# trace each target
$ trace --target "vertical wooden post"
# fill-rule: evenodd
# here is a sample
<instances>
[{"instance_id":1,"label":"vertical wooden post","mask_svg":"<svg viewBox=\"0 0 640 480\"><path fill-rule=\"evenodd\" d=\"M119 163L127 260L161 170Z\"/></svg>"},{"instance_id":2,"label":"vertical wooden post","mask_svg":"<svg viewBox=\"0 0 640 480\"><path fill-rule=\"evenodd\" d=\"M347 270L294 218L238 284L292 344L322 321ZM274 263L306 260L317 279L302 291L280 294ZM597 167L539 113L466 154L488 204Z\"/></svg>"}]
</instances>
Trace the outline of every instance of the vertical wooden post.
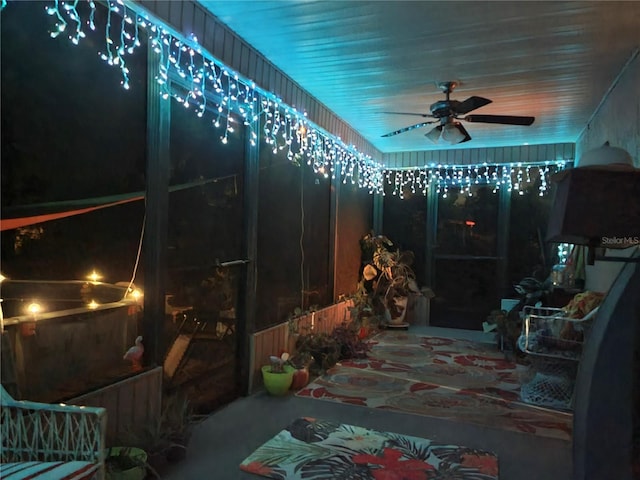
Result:
<instances>
[{"instance_id":1,"label":"vertical wooden post","mask_svg":"<svg viewBox=\"0 0 640 480\"><path fill-rule=\"evenodd\" d=\"M245 135L244 212L244 250L246 257L249 261L244 270L244 276L239 295L240 299L238 321L236 326L237 344L237 375L240 392L245 395L250 393L252 378L253 353L252 349L251 338L255 328L257 276L257 246L258 224L259 180L260 141L252 147L250 135ZM256 120L253 130L260 131L260 121Z\"/></svg>"},{"instance_id":2,"label":"vertical wooden post","mask_svg":"<svg viewBox=\"0 0 640 480\"><path fill-rule=\"evenodd\" d=\"M328 283L331 287L330 297L334 302L337 301L336 294L335 273L337 268L336 261L336 247L339 235L338 222L339 203L341 184L341 178L340 169L336 168L331 178L330 209L329 244L328 273Z\"/></svg>"},{"instance_id":3,"label":"vertical wooden post","mask_svg":"<svg viewBox=\"0 0 640 480\"><path fill-rule=\"evenodd\" d=\"M159 57L149 43L147 50L147 168L145 208L144 247L144 301L143 334L145 349L145 364L156 365L160 362L159 353L159 336L164 320L165 291L166 287L168 207L168 193L170 158L170 101L162 99L156 78L159 73Z\"/></svg>"},{"instance_id":4,"label":"vertical wooden post","mask_svg":"<svg viewBox=\"0 0 640 480\"><path fill-rule=\"evenodd\" d=\"M425 278L426 286L433 289L435 282L435 251L437 240L438 212L438 195L435 182L430 179L427 192L427 212L426 227Z\"/></svg>"},{"instance_id":5,"label":"vertical wooden post","mask_svg":"<svg viewBox=\"0 0 640 480\"><path fill-rule=\"evenodd\" d=\"M373 229L375 233L379 235L383 233L384 223L383 213L384 205L383 206L384 199L384 195L375 193L373 196Z\"/></svg>"},{"instance_id":6,"label":"vertical wooden post","mask_svg":"<svg viewBox=\"0 0 640 480\"><path fill-rule=\"evenodd\" d=\"M498 215L497 224L497 236L496 255L497 259L496 270L496 294L498 300L507 296L509 291L508 284L508 257L510 225L511 192L506 188L500 188L499 193Z\"/></svg>"}]
</instances>

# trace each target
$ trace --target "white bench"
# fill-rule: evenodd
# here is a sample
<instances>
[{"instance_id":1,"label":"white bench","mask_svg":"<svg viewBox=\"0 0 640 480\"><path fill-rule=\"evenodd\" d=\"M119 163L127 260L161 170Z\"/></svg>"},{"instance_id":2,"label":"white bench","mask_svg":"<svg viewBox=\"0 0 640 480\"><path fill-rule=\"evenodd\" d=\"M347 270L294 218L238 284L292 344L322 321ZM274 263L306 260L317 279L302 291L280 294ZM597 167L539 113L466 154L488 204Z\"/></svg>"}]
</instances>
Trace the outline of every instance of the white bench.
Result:
<instances>
[{"instance_id":1,"label":"white bench","mask_svg":"<svg viewBox=\"0 0 640 480\"><path fill-rule=\"evenodd\" d=\"M24 478L54 480L62 479L85 480L92 479L101 480L105 479L105 436L107 416L104 408L50 404L16 400L0 385L0 478L8 480L18 480Z\"/></svg>"}]
</instances>

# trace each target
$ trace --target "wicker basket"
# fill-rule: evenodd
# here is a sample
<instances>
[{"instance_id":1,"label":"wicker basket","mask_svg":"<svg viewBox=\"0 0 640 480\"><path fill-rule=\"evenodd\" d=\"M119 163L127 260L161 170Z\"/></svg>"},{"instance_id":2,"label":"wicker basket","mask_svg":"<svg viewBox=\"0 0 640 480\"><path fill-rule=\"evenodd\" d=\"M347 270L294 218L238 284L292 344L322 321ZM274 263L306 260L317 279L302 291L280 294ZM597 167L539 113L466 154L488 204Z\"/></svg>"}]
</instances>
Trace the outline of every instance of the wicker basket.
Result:
<instances>
[{"instance_id":1,"label":"wicker basket","mask_svg":"<svg viewBox=\"0 0 640 480\"><path fill-rule=\"evenodd\" d=\"M524 320L523 331L518 341L518 348L525 353L530 361L530 380L522 386L520 395L522 400L527 403L553 408L571 410L573 403L573 390L584 343L588 338L593 320L597 312L597 307L582 319L568 318L564 309L547 307L528 307L523 310Z\"/></svg>"}]
</instances>

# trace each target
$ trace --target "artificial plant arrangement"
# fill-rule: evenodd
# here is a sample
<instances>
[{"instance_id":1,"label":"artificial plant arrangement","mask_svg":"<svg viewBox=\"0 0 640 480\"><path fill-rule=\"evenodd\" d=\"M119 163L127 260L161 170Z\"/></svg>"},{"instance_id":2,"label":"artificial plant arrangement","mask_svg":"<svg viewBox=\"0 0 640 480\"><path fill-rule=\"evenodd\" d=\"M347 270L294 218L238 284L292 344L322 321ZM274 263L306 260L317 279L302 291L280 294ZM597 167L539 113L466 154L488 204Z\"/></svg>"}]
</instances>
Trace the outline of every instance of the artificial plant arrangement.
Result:
<instances>
[{"instance_id":1,"label":"artificial plant arrangement","mask_svg":"<svg viewBox=\"0 0 640 480\"><path fill-rule=\"evenodd\" d=\"M361 278L356 293L351 297L353 305L351 309L352 319L357 322L364 323L402 323L406 312L407 300L410 294L421 295L412 266L414 258L413 252L393 248L393 242L383 235L376 235L372 232L363 237L360 241L362 260Z\"/></svg>"}]
</instances>

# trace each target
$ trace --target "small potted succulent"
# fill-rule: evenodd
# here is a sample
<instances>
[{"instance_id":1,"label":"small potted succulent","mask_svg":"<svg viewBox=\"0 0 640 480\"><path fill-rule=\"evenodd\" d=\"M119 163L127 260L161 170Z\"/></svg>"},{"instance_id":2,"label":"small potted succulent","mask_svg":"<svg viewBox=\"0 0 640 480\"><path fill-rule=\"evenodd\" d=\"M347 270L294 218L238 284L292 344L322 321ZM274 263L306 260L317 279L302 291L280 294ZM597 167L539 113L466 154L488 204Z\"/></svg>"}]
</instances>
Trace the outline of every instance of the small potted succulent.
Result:
<instances>
[{"instance_id":1,"label":"small potted succulent","mask_svg":"<svg viewBox=\"0 0 640 480\"><path fill-rule=\"evenodd\" d=\"M293 377L296 370L289 362L289 355L286 351L279 356L270 356L270 364L265 365L261 368L265 389L272 395L277 396L281 396L286 394L290 388L293 381Z\"/></svg>"}]
</instances>

